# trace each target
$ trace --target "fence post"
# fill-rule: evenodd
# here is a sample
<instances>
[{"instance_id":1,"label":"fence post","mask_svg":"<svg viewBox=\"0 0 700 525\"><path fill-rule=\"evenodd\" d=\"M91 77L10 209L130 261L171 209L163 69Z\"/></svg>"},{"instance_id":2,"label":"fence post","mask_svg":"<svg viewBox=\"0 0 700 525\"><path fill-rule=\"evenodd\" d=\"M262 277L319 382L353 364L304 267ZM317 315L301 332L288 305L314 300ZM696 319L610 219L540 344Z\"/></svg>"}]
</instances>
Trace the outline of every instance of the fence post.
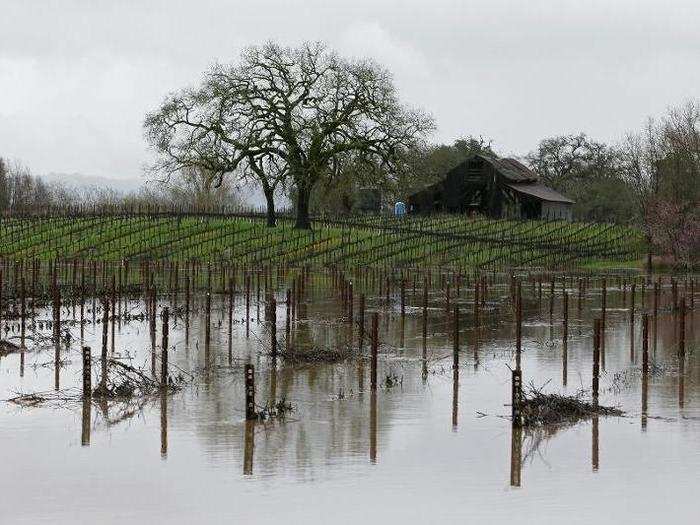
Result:
<instances>
[{"instance_id":1,"label":"fence post","mask_svg":"<svg viewBox=\"0 0 700 525\"><path fill-rule=\"evenodd\" d=\"M594 404L598 404L599 390L600 355L602 324L601 319L594 319L594 345L593 360L592 383L592 392Z\"/></svg>"},{"instance_id":2,"label":"fence post","mask_svg":"<svg viewBox=\"0 0 700 525\"><path fill-rule=\"evenodd\" d=\"M456 304L454 307L453 318L453 369L458 370L459 366L459 308Z\"/></svg>"},{"instance_id":3,"label":"fence post","mask_svg":"<svg viewBox=\"0 0 700 525\"><path fill-rule=\"evenodd\" d=\"M377 386L377 365L378 343L378 313L374 312L372 318L372 328L371 351L371 373L370 377L371 381L371 390L376 392Z\"/></svg>"},{"instance_id":4,"label":"fence post","mask_svg":"<svg viewBox=\"0 0 700 525\"><path fill-rule=\"evenodd\" d=\"M276 301L274 297L270 297L269 313L270 317L271 346L271 350L272 358L276 360L277 354L277 345L276 326L277 322L276 315L277 305Z\"/></svg>"},{"instance_id":5,"label":"fence post","mask_svg":"<svg viewBox=\"0 0 700 525\"><path fill-rule=\"evenodd\" d=\"M82 348L82 360L83 364L82 375L82 389L83 399L87 399L91 398L92 394L91 381L91 352L90 347L86 346Z\"/></svg>"},{"instance_id":6,"label":"fence post","mask_svg":"<svg viewBox=\"0 0 700 525\"><path fill-rule=\"evenodd\" d=\"M254 373L254 365L250 364L246 364L244 369L245 379L245 392L246 414L246 420L252 420L256 419L255 406L255 396Z\"/></svg>"},{"instance_id":7,"label":"fence post","mask_svg":"<svg viewBox=\"0 0 700 525\"><path fill-rule=\"evenodd\" d=\"M514 425L519 426L522 424L522 411L521 413L522 405L522 372L520 369L512 370L512 421Z\"/></svg>"},{"instance_id":8,"label":"fence post","mask_svg":"<svg viewBox=\"0 0 700 525\"><path fill-rule=\"evenodd\" d=\"M168 348L169 344L168 340L169 336L169 311L168 307L165 307L162 312L162 334L161 357L161 388L166 388L168 383Z\"/></svg>"}]
</instances>

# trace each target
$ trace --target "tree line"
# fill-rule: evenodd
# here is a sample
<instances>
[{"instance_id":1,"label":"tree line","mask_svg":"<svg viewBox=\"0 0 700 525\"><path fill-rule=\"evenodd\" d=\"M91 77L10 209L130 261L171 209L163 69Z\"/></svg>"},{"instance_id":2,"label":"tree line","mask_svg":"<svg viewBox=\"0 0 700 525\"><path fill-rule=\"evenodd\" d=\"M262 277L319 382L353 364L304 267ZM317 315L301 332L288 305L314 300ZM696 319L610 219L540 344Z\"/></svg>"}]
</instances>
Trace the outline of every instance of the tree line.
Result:
<instances>
[{"instance_id":1,"label":"tree line","mask_svg":"<svg viewBox=\"0 0 700 525\"><path fill-rule=\"evenodd\" d=\"M41 177L33 174L28 166L17 160L13 161L0 157L0 214L6 215L44 212L53 208L62 208L82 206L93 206L97 208L113 207L134 208L145 207L205 209L212 210L241 206L240 191L228 179L218 185L214 185L210 174L194 168L184 169L166 181L155 180L149 181L136 190L129 192L122 192L110 187L95 185L83 187L75 187L63 182L46 183Z\"/></svg>"}]
</instances>

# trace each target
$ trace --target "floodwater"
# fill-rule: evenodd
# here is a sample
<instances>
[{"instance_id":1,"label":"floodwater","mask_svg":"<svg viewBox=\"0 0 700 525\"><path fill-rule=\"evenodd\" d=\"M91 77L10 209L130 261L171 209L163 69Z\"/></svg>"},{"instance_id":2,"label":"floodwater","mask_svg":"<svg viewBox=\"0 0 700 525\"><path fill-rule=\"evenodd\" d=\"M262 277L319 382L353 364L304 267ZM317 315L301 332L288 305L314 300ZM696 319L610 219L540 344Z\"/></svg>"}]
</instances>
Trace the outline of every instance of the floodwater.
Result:
<instances>
[{"instance_id":1,"label":"floodwater","mask_svg":"<svg viewBox=\"0 0 700 525\"><path fill-rule=\"evenodd\" d=\"M471 289L462 289L459 373L453 373L451 331L440 291L430 294L427 375L423 366L420 297L409 292L403 333L397 294L387 306L382 298L368 297L367 312L380 311L379 388L374 395L369 389L369 361L296 365L279 361L275 370L262 352L267 336L254 302L250 338L245 339L244 302L236 298L230 360L226 301L214 296L210 351L204 352L203 299L193 307L186 335L182 317L170 324L170 362L195 374L193 382L174 395L149 397L141 407L67 402L31 407L0 403L0 524L116 523L538 523L696 523L700 465L700 376L697 309L686 314L686 363L678 366L678 320L666 308L651 327L650 358L653 365L645 390L641 379L641 299L637 292L637 321L631 331L628 300L619 289L608 289L604 371L601 376L601 404L621 407L626 417L601 417L571 426L537 431L513 430L509 418L515 329L506 284L490 288L475 361ZM570 297L566 388L563 384L561 297L559 290L550 322L547 292L540 305L535 290L524 284L522 379L548 391L571 393L590 387L592 371L592 319L600 314L600 290L590 289L579 309L574 289ZM20 393L53 391L56 387L53 347L37 351L30 343L23 357L15 352L0 358L0 398L9 399ZM296 331L297 337L321 345L338 345L349 329L339 318L339 302L329 286L311 286ZM150 371L151 361L148 321L117 322L114 356ZM296 409L283 420L245 423L243 364L256 365L256 401L286 398ZM71 350L62 350L58 389L81 387L80 327L73 324ZM94 351L93 385L97 380L102 325L87 323L84 338ZM278 337L284 339L285 312L279 292ZM36 319L52 319L50 310L38 310ZM143 304L133 300L128 307L134 312L143 311Z\"/></svg>"}]
</instances>

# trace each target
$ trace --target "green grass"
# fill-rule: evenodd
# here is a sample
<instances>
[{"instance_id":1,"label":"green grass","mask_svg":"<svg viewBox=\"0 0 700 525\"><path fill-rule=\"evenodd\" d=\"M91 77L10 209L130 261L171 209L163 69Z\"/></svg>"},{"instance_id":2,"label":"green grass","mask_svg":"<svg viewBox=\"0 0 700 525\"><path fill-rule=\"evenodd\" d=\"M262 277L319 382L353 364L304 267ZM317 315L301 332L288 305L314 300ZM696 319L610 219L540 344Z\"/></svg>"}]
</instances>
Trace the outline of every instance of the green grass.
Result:
<instances>
[{"instance_id":1,"label":"green grass","mask_svg":"<svg viewBox=\"0 0 700 525\"><path fill-rule=\"evenodd\" d=\"M357 266L442 266L456 268L499 268L525 266L553 268L627 266L629 261L639 259L644 251L643 238L637 230L621 226L559 222L495 220L450 215L425 218L361 217L342 219L322 219L315 221L313 231L294 230L292 220L281 219L277 228L268 228L261 218L207 215L159 216L117 216L4 218L0 222L0 257L10 260L35 259L74 259L112 261L122 260L225 261L240 264L274 263Z\"/></svg>"}]
</instances>

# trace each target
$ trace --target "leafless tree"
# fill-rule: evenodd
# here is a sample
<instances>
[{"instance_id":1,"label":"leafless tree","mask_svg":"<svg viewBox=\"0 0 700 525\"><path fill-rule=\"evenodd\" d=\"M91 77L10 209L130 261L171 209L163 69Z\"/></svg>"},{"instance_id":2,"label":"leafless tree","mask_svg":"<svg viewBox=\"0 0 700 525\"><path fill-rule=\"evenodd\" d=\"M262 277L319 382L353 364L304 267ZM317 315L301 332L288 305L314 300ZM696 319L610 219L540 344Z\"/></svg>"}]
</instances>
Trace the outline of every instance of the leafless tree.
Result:
<instances>
[{"instance_id":1,"label":"leafless tree","mask_svg":"<svg viewBox=\"0 0 700 525\"><path fill-rule=\"evenodd\" d=\"M312 189L321 179L335 177L345 163L361 158L391 168L399 151L420 141L434 126L431 117L401 104L390 73L370 60L347 60L330 51L322 44L305 44L297 48L282 47L273 42L245 49L236 65L217 64L208 71L199 87L178 92L170 96L159 109L147 116L145 122L146 138L160 156L155 170L168 174L188 166L201 166L217 174L220 181L225 174L254 174L271 185L287 179L294 185L296 198L296 227L310 229L309 202ZM261 182L267 197L272 195ZM275 167L271 172L264 168Z\"/></svg>"},{"instance_id":2,"label":"leafless tree","mask_svg":"<svg viewBox=\"0 0 700 525\"><path fill-rule=\"evenodd\" d=\"M674 258L680 253L688 253L688 258L698 257L688 246L693 246L697 237L698 211L700 204L700 107L697 101L691 100L678 107L670 108L660 120L649 119L642 132L629 134L620 147L623 173L633 191L642 225L649 242L660 248L673 246ZM659 238L674 239L674 242L653 242ZM651 266L651 253L647 264Z\"/></svg>"}]
</instances>

